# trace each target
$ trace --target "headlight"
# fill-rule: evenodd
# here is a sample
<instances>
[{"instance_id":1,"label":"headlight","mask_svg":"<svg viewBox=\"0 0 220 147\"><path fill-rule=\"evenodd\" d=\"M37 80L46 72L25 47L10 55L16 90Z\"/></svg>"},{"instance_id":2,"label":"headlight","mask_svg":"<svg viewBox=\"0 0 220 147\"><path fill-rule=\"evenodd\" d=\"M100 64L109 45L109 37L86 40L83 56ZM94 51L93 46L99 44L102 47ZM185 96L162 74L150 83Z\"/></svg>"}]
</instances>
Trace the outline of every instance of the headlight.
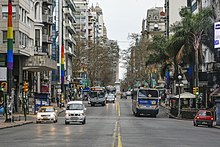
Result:
<instances>
[{"instance_id":1,"label":"headlight","mask_svg":"<svg viewBox=\"0 0 220 147\"><path fill-rule=\"evenodd\" d=\"M41 116L38 112L37 114L37 118L41 117Z\"/></svg>"},{"instance_id":2,"label":"headlight","mask_svg":"<svg viewBox=\"0 0 220 147\"><path fill-rule=\"evenodd\" d=\"M67 117L70 115L67 113L64 115Z\"/></svg>"},{"instance_id":3,"label":"headlight","mask_svg":"<svg viewBox=\"0 0 220 147\"><path fill-rule=\"evenodd\" d=\"M143 108L144 106L140 104L138 104L137 107L139 108Z\"/></svg>"},{"instance_id":4,"label":"headlight","mask_svg":"<svg viewBox=\"0 0 220 147\"><path fill-rule=\"evenodd\" d=\"M85 114L86 113L81 113L81 116L84 116Z\"/></svg>"}]
</instances>

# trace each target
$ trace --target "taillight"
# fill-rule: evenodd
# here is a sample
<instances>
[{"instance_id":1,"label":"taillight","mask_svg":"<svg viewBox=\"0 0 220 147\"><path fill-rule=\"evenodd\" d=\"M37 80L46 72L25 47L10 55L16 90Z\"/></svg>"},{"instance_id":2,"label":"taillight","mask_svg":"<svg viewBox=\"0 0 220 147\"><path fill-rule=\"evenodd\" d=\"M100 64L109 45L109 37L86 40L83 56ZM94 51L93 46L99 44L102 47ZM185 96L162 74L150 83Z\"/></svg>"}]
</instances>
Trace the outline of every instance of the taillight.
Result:
<instances>
[{"instance_id":1,"label":"taillight","mask_svg":"<svg viewBox=\"0 0 220 147\"><path fill-rule=\"evenodd\" d=\"M211 120L214 120L213 116L212 118L211 116Z\"/></svg>"},{"instance_id":2,"label":"taillight","mask_svg":"<svg viewBox=\"0 0 220 147\"><path fill-rule=\"evenodd\" d=\"M196 119L199 119L199 116L197 116Z\"/></svg>"}]
</instances>

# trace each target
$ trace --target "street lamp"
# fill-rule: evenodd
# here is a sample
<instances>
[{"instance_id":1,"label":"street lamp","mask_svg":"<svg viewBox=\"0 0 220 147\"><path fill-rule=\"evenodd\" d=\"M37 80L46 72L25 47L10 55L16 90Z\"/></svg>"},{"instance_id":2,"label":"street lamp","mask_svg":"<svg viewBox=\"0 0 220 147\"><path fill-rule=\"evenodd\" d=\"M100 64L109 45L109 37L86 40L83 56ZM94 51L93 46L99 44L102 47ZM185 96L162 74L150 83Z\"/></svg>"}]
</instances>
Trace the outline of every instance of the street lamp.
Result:
<instances>
[{"instance_id":1,"label":"street lamp","mask_svg":"<svg viewBox=\"0 0 220 147\"><path fill-rule=\"evenodd\" d=\"M181 102L180 97L181 90L181 86L183 86L183 84L181 84L181 82L182 76L180 75L178 75L178 86L177 84L179 91L179 97L178 104L179 102L178 109L178 118L180 118Z\"/></svg>"}]
</instances>

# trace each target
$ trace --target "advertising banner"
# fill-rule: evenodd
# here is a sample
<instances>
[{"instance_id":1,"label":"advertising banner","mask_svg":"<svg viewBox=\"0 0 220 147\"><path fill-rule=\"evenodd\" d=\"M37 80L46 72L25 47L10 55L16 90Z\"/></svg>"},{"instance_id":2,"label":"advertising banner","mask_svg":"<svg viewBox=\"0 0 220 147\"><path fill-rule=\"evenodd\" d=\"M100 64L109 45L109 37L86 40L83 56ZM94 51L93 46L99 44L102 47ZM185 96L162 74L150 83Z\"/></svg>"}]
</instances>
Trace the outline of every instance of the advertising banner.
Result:
<instances>
[{"instance_id":1,"label":"advertising banner","mask_svg":"<svg viewBox=\"0 0 220 147\"><path fill-rule=\"evenodd\" d=\"M215 22L214 25L214 48L220 48L220 22Z\"/></svg>"}]
</instances>

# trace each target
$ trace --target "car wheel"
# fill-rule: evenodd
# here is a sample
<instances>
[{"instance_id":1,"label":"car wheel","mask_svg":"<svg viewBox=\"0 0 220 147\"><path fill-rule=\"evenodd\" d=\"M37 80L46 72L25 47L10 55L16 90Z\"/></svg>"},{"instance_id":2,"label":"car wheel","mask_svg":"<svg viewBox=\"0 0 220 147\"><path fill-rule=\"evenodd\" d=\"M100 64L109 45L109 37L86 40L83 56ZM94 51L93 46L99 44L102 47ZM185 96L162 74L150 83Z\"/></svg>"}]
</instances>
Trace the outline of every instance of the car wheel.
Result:
<instances>
[{"instance_id":1,"label":"car wheel","mask_svg":"<svg viewBox=\"0 0 220 147\"><path fill-rule=\"evenodd\" d=\"M36 125L37 124L40 122L36 121Z\"/></svg>"},{"instance_id":2,"label":"car wheel","mask_svg":"<svg viewBox=\"0 0 220 147\"><path fill-rule=\"evenodd\" d=\"M137 111L135 114L135 117L141 116L140 115Z\"/></svg>"},{"instance_id":3,"label":"car wheel","mask_svg":"<svg viewBox=\"0 0 220 147\"><path fill-rule=\"evenodd\" d=\"M83 125L86 124L86 119L84 119L82 123Z\"/></svg>"},{"instance_id":4,"label":"car wheel","mask_svg":"<svg viewBox=\"0 0 220 147\"><path fill-rule=\"evenodd\" d=\"M211 125L208 125L208 127L212 128L213 127L212 123Z\"/></svg>"},{"instance_id":5,"label":"car wheel","mask_svg":"<svg viewBox=\"0 0 220 147\"><path fill-rule=\"evenodd\" d=\"M195 122L193 122L193 126L196 126Z\"/></svg>"},{"instance_id":6,"label":"car wheel","mask_svg":"<svg viewBox=\"0 0 220 147\"><path fill-rule=\"evenodd\" d=\"M70 123L65 121L66 126L68 124Z\"/></svg>"}]
</instances>

